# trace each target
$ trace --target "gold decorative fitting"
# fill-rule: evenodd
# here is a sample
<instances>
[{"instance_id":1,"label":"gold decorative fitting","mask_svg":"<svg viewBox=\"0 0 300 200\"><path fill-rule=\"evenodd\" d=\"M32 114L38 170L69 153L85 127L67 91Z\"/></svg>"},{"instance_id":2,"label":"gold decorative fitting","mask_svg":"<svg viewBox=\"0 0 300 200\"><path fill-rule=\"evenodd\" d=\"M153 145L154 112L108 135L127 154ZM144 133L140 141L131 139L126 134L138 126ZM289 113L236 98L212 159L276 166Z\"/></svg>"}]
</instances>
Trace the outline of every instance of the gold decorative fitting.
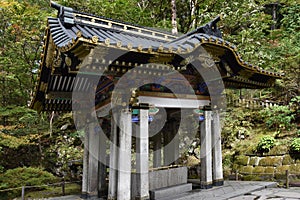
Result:
<instances>
[{"instance_id":1,"label":"gold decorative fitting","mask_svg":"<svg viewBox=\"0 0 300 200\"><path fill-rule=\"evenodd\" d=\"M177 53L181 53L182 52L181 47L178 47L177 49Z\"/></svg>"},{"instance_id":2,"label":"gold decorative fitting","mask_svg":"<svg viewBox=\"0 0 300 200\"><path fill-rule=\"evenodd\" d=\"M122 66L125 66L126 64L124 60L122 63Z\"/></svg>"},{"instance_id":3,"label":"gold decorative fitting","mask_svg":"<svg viewBox=\"0 0 300 200\"><path fill-rule=\"evenodd\" d=\"M40 89L38 89L42 92L45 92L47 87L47 83L43 82L41 82L40 87Z\"/></svg>"},{"instance_id":4,"label":"gold decorative fitting","mask_svg":"<svg viewBox=\"0 0 300 200\"><path fill-rule=\"evenodd\" d=\"M148 48L148 52L151 53L152 52L152 48L151 44Z\"/></svg>"},{"instance_id":5,"label":"gold decorative fitting","mask_svg":"<svg viewBox=\"0 0 300 200\"><path fill-rule=\"evenodd\" d=\"M138 51L142 51L143 48L142 45L138 45L138 49L137 47Z\"/></svg>"},{"instance_id":6,"label":"gold decorative fitting","mask_svg":"<svg viewBox=\"0 0 300 200\"><path fill-rule=\"evenodd\" d=\"M72 63L72 61L70 57L65 57L65 62L68 67L71 67Z\"/></svg>"},{"instance_id":7,"label":"gold decorative fitting","mask_svg":"<svg viewBox=\"0 0 300 200\"><path fill-rule=\"evenodd\" d=\"M169 52L172 53L173 51L173 47L171 45L169 48Z\"/></svg>"},{"instance_id":8,"label":"gold decorative fitting","mask_svg":"<svg viewBox=\"0 0 300 200\"><path fill-rule=\"evenodd\" d=\"M97 37L99 36L92 36L91 40L92 40L93 43L97 43L99 38Z\"/></svg>"},{"instance_id":9,"label":"gold decorative fitting","mask_svg":"<svg viewBox=\"0 0 300 200\"><path fill-rule=\"evenodd\" d=\"M191 52L191 48L189 47L187 47L187 52Z\"/></svg>"},{"instance_id":10,"label":"gold decorative fitting","mask_svg":"<svg viewBox=\"0 0 300 200\"><path fill-rule=\"evenodd\" d=\"M91 22L93 22L94 24L95 20L94 17L93 19L92 17Z\"/></svg>"},{"instance_id":11,"label":"gold decorative fitting","mask_svg":"<svg viewBox=\"0 0 300 200\"><path fill-rule=\"evenodd\" d=\"M164 48L162 44L161 43L158 49L159 51L163 51Z\"/></svg>"},{"instance_id":12,"label":"gold decorative fitting","mask_svg":"<svg viewBox=\"0 0 300 200\"><path fill-rule=\"evenodd\" d=\"M132 48L132 43L128 43L127 47L130 51Z\"/></svg>"},{"instance_id":13,"label":"gold decorative fitting","mask_svg":"<svg viewBox=\"0 0 300 200\"><path fill-rule=\"evenodd\" d=\"M76 34L77 37L82 37L82 35L81 31L78 31Z\"/></svg>"},{"instance_id":14,"label":"gold decorative fitting","mask_svg":"<svg viewBox=\"0 0 300 200\"><path fill-rule=\"evenodd\" d=\"M105 38L105 43L107 46L110 45L110 39L108 37L106 40Z\"/></svg>"},{"instance_id":15,"label":"gold decorative fitting","mask_svg":"<svg viewBox=\"0 0 300 200\"><path fill-rule=\"evenodd\" d=\"M112 23L110 21L108 24L109 27L112 27Z\"/></svg>"},{"instance_id":16,"label":"gold decorative fitting","mask_svg":"<svg viewBox=\"0 0 300 200\"><path fill-rule=\"evenodd\" d=\"M116 45L117 45L118 48L122 47L122 45L121 41L118 41Z\"/></svg>"}]
</instances>

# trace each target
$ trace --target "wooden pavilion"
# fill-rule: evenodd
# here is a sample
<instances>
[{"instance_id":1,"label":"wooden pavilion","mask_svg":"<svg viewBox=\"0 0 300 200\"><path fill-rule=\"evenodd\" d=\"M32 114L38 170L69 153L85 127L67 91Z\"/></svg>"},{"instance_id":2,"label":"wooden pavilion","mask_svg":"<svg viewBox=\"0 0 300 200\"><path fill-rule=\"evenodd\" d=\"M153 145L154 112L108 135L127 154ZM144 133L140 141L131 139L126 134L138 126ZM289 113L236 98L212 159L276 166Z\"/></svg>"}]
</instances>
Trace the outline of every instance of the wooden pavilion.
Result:
<instances>
[{"instance_id":1,"label":"wooden pavilion","mask_svg":"<svg viewBox=\"0 0 300 200\"><path fill-rule=\"evenodd\" d=\"M217 27L218 17L209 23L181 36L175 36L169 33L80 12L51 2L51 6L59 11L57 17L48 17L38 79L35 92L30 107L39 111L74 112L78 128L85 127L84 146L82 193L87 198L96 195L110 199L126 200L133 199L159 199L168 195L191 190L192 185L187 183L187 167L165 167L178 164L180 137L178 133L178 121L173 118L182 108L200 118L201 148L201 176L200 187L207 188L223 184L220 114L226 103L223 97L224 88L265 88L273 86L277 78L281 78L281 74L266 71L256 66L243 61L235 46L223 39L220 31ZM150 135L152 119L163 115L160 110L165 110L164 121L168 131L164 134ZM154 151L151 166L156 169L149 170L149 156L150 150ZM107 119L111 120L108 132L102 131ZM132 152L134 148L135 155L135 167L132 167Z\"/></svg>"}]
</instances>

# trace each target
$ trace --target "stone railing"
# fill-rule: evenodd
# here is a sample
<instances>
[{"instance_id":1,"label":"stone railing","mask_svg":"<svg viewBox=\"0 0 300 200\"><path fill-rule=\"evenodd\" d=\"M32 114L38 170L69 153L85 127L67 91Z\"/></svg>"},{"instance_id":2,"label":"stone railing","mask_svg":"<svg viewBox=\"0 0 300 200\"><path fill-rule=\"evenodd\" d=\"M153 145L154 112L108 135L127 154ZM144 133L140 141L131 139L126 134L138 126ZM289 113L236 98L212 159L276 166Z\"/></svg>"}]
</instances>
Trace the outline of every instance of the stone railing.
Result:
<instances>
[{"instance_id":1,"label":"stone railing","mask_svg":"<svg viewBox=\"0 0 300 200\"><path fill-rule=\"evenodd\" d=\"M227 105L231 105L237 107L245 107L251 109L258 109L270 107L281 105L280 103L268 100L254 99L237 99L235 100L231 99L227 99Z\"/></svg>"}]
</instances>

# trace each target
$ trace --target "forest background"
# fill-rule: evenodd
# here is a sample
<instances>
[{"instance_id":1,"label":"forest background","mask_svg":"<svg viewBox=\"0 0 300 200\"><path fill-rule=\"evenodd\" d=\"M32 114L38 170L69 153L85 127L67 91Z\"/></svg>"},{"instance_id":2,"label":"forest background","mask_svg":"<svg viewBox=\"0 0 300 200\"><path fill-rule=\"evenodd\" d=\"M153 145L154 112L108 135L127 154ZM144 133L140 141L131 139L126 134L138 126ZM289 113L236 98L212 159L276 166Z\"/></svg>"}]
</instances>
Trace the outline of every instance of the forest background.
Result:
<instances>
[{"instance_id":1,"label":"forest background","mask_svg":"<svg viewBox=\"0 0 300 200\"><path fill-rule=\"evenodd\" d=\"M262 90L227 90L227 97L236 100L240 98L267 100L276 102L279 106L257 110L253 110L228 104L225 123L223 130L224 168L231 169L234 157L246 151L259 152L266 152L275 146L286 146L288 152L300 152L300 129L299 124L300 114L299 110L300 98L300 3L296 0L269 1L265 0L230 0L226 1L218 0L83 0L56 0L60 4L81 11L97 15L141 25L171 31L176 29L180 33L188 32L220 15L222 19L218 24L224 39L229 41L236 45L244 60L259 66L264 69L284 73L285 77L277 81L275 87ZM68 176L69 170L68 161L82 159L83 145L79 134L76 130L70 113L59 114L55 113L37 113L28 107L36 83L43 40L47 17L57 15L56 10L51 8L48 0L1 0L0 5L0 86L0 190L27 184L35 185L57 181L57 177ZM195 145L192 150L187 150L185 157L192 156L197 159L199 146ZM242 142L237 135L244 135Z\"/></svg>"}]
</instances>

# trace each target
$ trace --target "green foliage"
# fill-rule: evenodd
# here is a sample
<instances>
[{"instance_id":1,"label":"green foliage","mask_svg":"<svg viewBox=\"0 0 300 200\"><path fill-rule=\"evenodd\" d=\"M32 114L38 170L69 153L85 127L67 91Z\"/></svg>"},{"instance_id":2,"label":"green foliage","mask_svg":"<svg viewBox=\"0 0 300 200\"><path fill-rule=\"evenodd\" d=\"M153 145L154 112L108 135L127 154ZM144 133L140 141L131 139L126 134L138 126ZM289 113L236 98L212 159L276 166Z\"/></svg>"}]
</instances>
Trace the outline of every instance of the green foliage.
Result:
<instances>
[{"instance_id":1,"label":"green foliage","mask_svg":"<svg viewBox=\"0 0 300 200\"><path fill-rule=\"evenodd\" d=\"M268 135L263 137L262 137L257 145L256 149L258 153L259 152L261 153L268 152L269 152L271 148L275 145L275 141L276 141L274 138L274 137Z\"/></svg>"},{"instance_id":2,"label":"green foliage","mask_svg":"<svg viewBox=\"0 0 300 200\"><path fill-rule=\"evenodd\" d=\"M44 22L48 13L44 2L15 1L11 0L4 0L0 2L0 28L1 32L0 43L0 90L2 91L0 98L1 106L4 108L11 105L25 106L30 97L31 90L33 90L36 78L36 72L38 68L38 60L40 59L42 34L45 28L45 24Z\"/></svg>"},{"instance_id":3,"label":"green foliage","mask_svg":"<svg viewBox=\"0 0 300 200\"><path fill-rule=\"evenodd\" d=\"M294 115L290 109L289 106L272 106L274 107L270 107L266 108L260 112L260 114L265 120L265 122L268 128L277 130L281 130L290 129L292 126L291 122L294 117Z\"/></svg>"},{"instance_id":4,"label":"green foliage","mask_svg":"<svg viewBox=\"0 0 300 200\"><path fill-rule=\"evenodd\" d=\"M254 124L252 123L253 119L252 112L248 112L250 111L242 108L233 108L232 110L228 110L226 113L224 122L224 126L222 130L223 145L226 147L233 147L234 143L237 139L240 134L244 135L245 137L249 136L251 130Z\"/></svg>"},{"instance_id":5,"label":"green foliage","mask_svg":"<svg viewBox=\"0 0 300 200\"><path fill-rule=\"evenodd\" d=\"M29 167L24 167L22 168L17 168L8 170L0 176L0 190L4 189L21 187L22 186L37 186L57 182L57 178L50 173L43 170L44 169ZM8 198L12 198L20 195L20 190L13 190L5 194Z\"/></svg>"},{"instance_id":6,"label":"green foliage","mask_svg":"<svg viewBox=\"0 0 300 200\"><path fill-rule=\"evenodd\" d=\"M294 153L300 153L300 138L294 138L290 146L290 151Z\"/></svg>"}]
</instances>

